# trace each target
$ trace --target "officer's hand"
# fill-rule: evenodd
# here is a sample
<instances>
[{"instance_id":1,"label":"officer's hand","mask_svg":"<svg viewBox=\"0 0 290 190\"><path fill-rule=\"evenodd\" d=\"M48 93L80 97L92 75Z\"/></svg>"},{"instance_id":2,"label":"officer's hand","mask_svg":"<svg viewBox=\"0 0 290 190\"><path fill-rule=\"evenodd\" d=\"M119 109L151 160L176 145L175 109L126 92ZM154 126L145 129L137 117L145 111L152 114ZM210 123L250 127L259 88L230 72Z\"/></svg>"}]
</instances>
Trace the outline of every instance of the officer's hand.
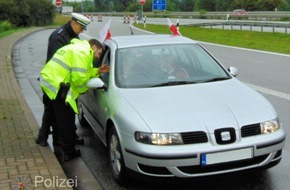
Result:
<instances>
[{"instance_id":1,"label":"officer's hand","mask_svg":"<svg viewBox=\"0 0 290 190\"><path fill-rule=\"evenodd\" d=\"M99 73L109 73L110 69L110 66L109 66L105 64L106 65L102 65L99 69Z\"/></svg>"}]
</instances>

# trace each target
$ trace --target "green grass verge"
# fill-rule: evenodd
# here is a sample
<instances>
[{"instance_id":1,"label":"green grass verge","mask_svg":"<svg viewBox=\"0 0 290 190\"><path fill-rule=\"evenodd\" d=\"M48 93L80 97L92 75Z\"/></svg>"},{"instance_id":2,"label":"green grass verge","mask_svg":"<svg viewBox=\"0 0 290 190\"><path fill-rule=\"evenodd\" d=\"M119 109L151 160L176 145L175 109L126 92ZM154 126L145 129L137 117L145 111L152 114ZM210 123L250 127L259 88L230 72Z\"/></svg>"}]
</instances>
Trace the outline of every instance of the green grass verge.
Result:
<instances>
[{"instance_id":1,"label":"green grass verge","mask_svg":"<svg viewBox=\"0 0 290 190\"><path fill-rule=\"evenodd\" d=\"M290 54L290 34L281 33L261 32L247 31L233 30L211 29L202 28L189 26L180 26L179 30L183 36L199 41L208 42L225 45L246 48L266 51L286 54ZM159 34L170 34L171 32L167 25L162 25L146 24L146 30ZM135 24L135 26L141 29L145 29L144 28L143 24Z\"/></svg>"},{"instance_id":2,"label":"green grass verge","mask_svg":"<svg viewBox=\"0 0 290 190\"><path fill-rule=\"evenodd\" d=\"M20 31L26 30L28 28L15 28L17 29L7 30L9 31L0 32L0 38L2 38L9 35L14 33Z\"/></svg>"},{"instance_id":3,"label":"green grass verge","mask_svg":"<svg viewBox=\"0 0 290 190\"><path fill-rule=\"evenodd\" d=\"M68 16L56 15L54 19L53 25L51 26L55 27L63 25L68 22L71 18L72 17ZM9 35L19 31L25 30L30 28L21 27L19 28L13 28L9 30L0 32L0 38L2 38Z\"/></svg>"}]
</instances>

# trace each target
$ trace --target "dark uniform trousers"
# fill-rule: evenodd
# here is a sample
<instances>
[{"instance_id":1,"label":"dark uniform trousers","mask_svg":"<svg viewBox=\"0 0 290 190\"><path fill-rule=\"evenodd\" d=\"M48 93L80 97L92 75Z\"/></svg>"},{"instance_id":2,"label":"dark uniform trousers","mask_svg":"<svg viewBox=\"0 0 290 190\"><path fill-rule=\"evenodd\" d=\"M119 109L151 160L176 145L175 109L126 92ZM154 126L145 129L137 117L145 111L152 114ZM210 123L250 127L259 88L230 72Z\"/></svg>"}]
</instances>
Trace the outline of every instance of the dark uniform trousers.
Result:
<instances>
[{"instance_id":1,"label":"dark uniform trousers","mask_svg":"<svg viewBox=\"0 0 290 190\"><path fill-rule=\"evenodd\" d=\"M61 97L62 91L62 89L60 89L58 94L55 100L49 100L52 102L52 106L55 119L58 127L58 131L61 143L61 145L65 155L74 155L76 151L75 146L76 142L75 121L75 114L73 110L69 104L65 103L65 99Z\"/></svg>"},{"instance_id":2,"label":"dark uniform trousers","mask_svg":"<svg viewBox=\"0 0 290 190\"><path fill-rule=\"evenodd\" d=\"M58 134L58 129L54 115L52 102L49 98L44 92L43 95L43 102L45 111L44 112L42 119L42 124L39 130L39 134L38 136L41 140L45 140L45 142L48 138L49 133L50 135L50 127L52 126L53 131L52 129L53 142L56 143L59 141Z\"/></svg>"}]
</instances>

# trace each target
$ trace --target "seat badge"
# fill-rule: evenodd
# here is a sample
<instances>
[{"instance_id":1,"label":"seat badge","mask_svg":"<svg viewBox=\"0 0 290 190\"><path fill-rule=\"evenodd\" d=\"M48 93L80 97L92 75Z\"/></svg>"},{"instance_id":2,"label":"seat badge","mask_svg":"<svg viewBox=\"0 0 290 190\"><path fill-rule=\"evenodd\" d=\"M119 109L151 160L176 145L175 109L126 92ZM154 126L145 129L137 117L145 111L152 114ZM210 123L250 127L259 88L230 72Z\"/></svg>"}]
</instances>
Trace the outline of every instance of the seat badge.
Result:
<instances>
[{"instance_id":1,"label":"seat badge","mask_svg":"<svg viewBox=\"0 0 290 190\"><path fill-rule=\"evenodd\" d=\"M230 132L228 131L223 131L225 132L221 132L221 137L222 141L229 141L231 138Z\"/></svg>"}]
</instances>

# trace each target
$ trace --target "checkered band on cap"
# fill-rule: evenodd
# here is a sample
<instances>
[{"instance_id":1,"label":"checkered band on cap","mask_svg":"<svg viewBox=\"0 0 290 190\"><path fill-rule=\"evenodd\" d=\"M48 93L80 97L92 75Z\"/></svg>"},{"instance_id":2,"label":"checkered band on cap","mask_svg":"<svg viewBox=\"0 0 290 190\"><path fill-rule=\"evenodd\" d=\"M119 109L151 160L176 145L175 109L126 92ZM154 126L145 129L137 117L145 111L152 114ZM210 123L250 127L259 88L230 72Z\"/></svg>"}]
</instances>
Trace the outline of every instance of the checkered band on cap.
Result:
<instances>
[{"instance_id":1,"label":"checkered band on cap","mask_svg":"<svg viewBox=\"0 0 290 190\"><path fill-rule=\"evenodd\" d=\"M84 16L84 15L76 13L73 13L71 14L73 19L75 20L81 25L85 27L91 22L91 20Z\"/></svg>"}]
</instances>

